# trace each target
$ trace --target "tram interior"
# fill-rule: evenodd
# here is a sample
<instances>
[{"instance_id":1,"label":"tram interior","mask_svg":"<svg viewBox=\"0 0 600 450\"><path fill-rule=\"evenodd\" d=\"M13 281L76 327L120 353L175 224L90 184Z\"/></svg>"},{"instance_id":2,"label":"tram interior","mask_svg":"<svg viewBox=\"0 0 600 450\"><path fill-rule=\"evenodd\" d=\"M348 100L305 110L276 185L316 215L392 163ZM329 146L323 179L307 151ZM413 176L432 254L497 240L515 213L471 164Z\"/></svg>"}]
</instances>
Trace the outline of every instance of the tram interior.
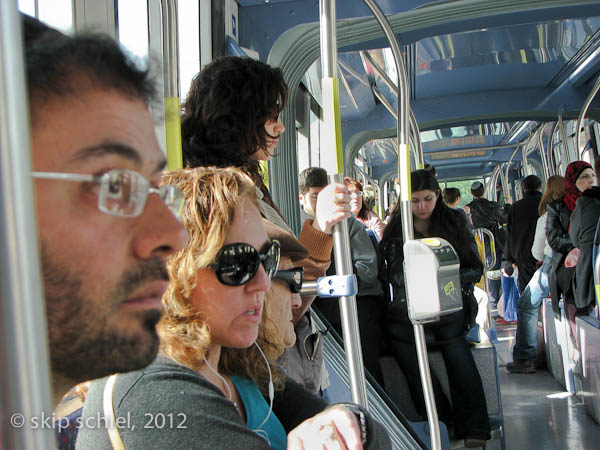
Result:
<instances>
[{"instance_id":1,"label":"tram interior","mask_svg":"<svg viewBox=\"0 0 600 450\"><path fill-rule=\"evenodd\" d=\"M599 157L600 131L600 98L596 94L600 81L600 2L556 0L506 1L471 0L443 1L414 0L407 2L378 1L404 52L411 118L408 136L412 169L424 163L434 165L441 187L458 186L463 190L461 206L471 201L467 188L475 180L486 184L489 198L503 204L521 199L520 181L527 175L536 174L544 181L552 174L563 174L569 162L581 159L593 163ZM497 310L490 310L490 328L473 351L484 385L493 432L486 449L537 449L596 448L600 433L600 356L600 320L592 317L576 320L586 350L582 352L584 376L574 376L565 317L555 318L547 298L540 314L539 370L533 375L509 375L503 367L511 360L516 324L496 325ZM231 32L228 2L211 1L213 34L221 34L213 40L212 54L246 54L281 68L290 87L290 99L282 117L288 131L281 137L277 156L269 165L270 191L295 232L300 229L296 174L307 167L324 165L328 161L318 139L322 128L323 100L319 51L319 1L239 0L235 2L235 32ZM399 73L389 46L380 27L363 1L337 1L339 104L345 173L377 191L376 212L383 218L388 207L397 201L398 156L397 131ZM369 394L376 416L389 422L395 448L428 448L429 436L425 422L409 413L411 407L401 371L388 356L381 360L386 386L368 386ZM331 394L334 400L348 400L351 394L340 341L330 336L326 342L327 362L334 385ZM443 375L445 369L439 353L430 354L432 370ZM443 448L464 448L442 429Z\"/></svg>"},{"instance_id":2,"label":"tram interior","mask_svg":"<svg viewBox=\"0 0 600 450\"><path fill-rule=\"evenodd\" d=\"M598 155L598 100L595 94L599 66L598 49L600 7L598 3L514 6L509 15L505 9L469 10L469 2L412 2L411 7L387 6L388 19L404 51L411 110L410 147L422 147L423 162L434 166L441 185L461 187L464 206L471 198L467 187L476 179L486 184L489 198L502 204L521 199L520 179L534 173L544 181L551 174L563 174L568 163L581 158L593 164ZM489 412L495 431L486 448L593 448L598 434L597 400L585 387L591 382L574 378L564 321L555 320L547 303L540 318L540 342L537 359L548 369L529 378L525 375L508 375L503 366L511 361L516 325L496 325L492 315L489 341L478 344L474 352L485 386ZM390 46L368 16L357 14L352 6L338 4L337 18L345 23L338 27L337 73L340 81L340 111L346 171L365 184L374 186L379 195L378 211L384 211L397 199L394 187L398 171L396 134L399 76ZM321 106L321 62L318 56L302 71L279 53L286 43L288 52L317 45L308 37L300 44L288 44L286 31L281 33L280 46L273 46L268 60L279 63L291 72L302 72L297 100L291 113L300 138L296 144L284 142L281 150L295 153L299 170L320 163L316 140L311 137L316 125L309 120ZM407 392L401 392L401 373L390 358L382 358L387 392L404 412L410 411ZM253 32L244 33L244 17L249 24L260 13L247 2L240 2L241 32L240 45L263 51ZM266 15L289 15L298 2L276 2ZM588 318L578 323L588 340L599 332L598 321ZM433 371L444 371L440 356L429 355ZM569 429L575 430L577 444L558 437ZM547 429L547 415L561 416ZM588 373L593 373L594 357L588 358ZM313 9L302 16L318 20ZM557 433L557 422L570 424ZM412 167L420 165L413 152ZM452 448L460 448L461 443L451 442ZM305 31L303 37L319 30ZM419 435L427 442L427 433ZM537 417L531 408L539 409Z\"/></svg>"}]
</instances>

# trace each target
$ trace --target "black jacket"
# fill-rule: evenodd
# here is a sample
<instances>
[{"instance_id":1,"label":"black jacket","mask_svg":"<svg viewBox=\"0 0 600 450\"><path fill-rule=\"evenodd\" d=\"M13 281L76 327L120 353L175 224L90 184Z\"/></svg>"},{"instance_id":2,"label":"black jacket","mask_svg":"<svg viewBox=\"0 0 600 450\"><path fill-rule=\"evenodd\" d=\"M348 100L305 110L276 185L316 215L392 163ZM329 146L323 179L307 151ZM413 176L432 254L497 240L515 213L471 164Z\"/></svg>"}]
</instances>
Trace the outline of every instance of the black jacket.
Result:
<instances>
[{"instance_id":1,"label":"black jacket","mask_svg":"<svg viewBox=\"0 0 600 450\"><path fill-rule=\"evenodd\" d=\"M531 264L535 265L536 261L531 252L537 221L539 217L538 208L543 193L536 191L526 191L524 197L513 205L508 216L507 228L509 241L510 261L515 262L518 266L522 264Z\"/></svg>"},{"instance_id":2,"label":"black jacket","mask_svg":"<svg viewBox=\"0 0 600 450\"><path fill-rule=\"evenodd\" d=\"M596 300L594 287L593 272L593 246L597 224L600 216L600 187L594 187L584 191L578 200L570 220L570 228L569 233L574 246L580 249L580 255L576 266L575 277L575 303L578 308L582 308L594 304Z\"/></svg>"},{"instance_id":3,"label":"black jacket","mask_svg":"<svg viewBox=\"0 0 600 450\"><path fill-rule=\"evenodd\" d=\"M506 243L506 234L503 226L506 221L506 216L499 204L481 197L475 198L467 205L470 210L472 223L474 228L485 228L492 232L494 236L497 257L499 257Z\"/></svg>"},{"instance_id":4,"label":"black jacket","mask_svg":"<svg viewBox=\"0 0 600 450\"><path fill-rule=\"evenodd\" d=\"M380 242L380 247L384 260L385 266L380 268L380 274L383 282L390 282L393 288L394 301L389 305L386 320L387 329L393 334L393 327L395 323L405 324L409 321L404 278L404 269L403 238L401 233L388 238L384 234L384 239ZM466 327L473 322L477 312L477 304L472 304L471 300L472 296L466 296L465 291L471 292L473 284L479 281L483 272L483 265L478 256L477 247L475 240L463 216L457 211L452 211L453 214L460 215L458 219L461 225L457 234L452 236L441 236L450 242L457 252L460 260L460 279L463 292L463 306L465 310ZM424 237L415 231L414 238Z\"/></svg>"},{"instance_id":5,"label":"black jacket","mask_svg":"<svg viewBox=\"0 0 600 450\"><path fill-rule=\"evenodd\" d=\"M553 300L553 304L557 305L562 293L558 286L556 278L556 271L563 263L568 253L574 246L568 232L570 219L570 213L566 205L561 198L550 203L547 208L548 216L546 226L546 236L549 244L553 251L549 276L549 282L550 292Z\"/></svg>"}]
</instances>

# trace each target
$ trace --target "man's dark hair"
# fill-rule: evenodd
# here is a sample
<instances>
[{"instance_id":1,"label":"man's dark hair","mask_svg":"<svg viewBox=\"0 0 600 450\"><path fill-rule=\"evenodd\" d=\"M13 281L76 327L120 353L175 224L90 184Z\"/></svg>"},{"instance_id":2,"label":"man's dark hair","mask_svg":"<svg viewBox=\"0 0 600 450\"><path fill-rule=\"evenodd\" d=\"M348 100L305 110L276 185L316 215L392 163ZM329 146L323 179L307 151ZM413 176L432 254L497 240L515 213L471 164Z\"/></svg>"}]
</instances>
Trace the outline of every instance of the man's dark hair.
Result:
<instances>
[{"instance_id":1,"label":"man's dark hair","mask_svg":"<svg viewBox=\"0 0 600 450\"><path fill-rule=\"evenodd\" d=\"M443 192L443 196L444 200L448 205L453 203L461 197L459 188L453 187L446 187Z\"/></svg>"},{"instance_id":2,"label":"man's dark hair","mask_svg":"<svg viewBox=\"0 0 600 450\"><path fill-rule=\"evenodd\" d=\"M318 167L311 167L304 170L299 174L298 181L298 187L301 194L306 193L309 189L314 187L319 188L325 187L328 183L328 175L325 169Z\"/></svg>"},{"instance_id":3,"label":"man's dark hair","mask_svg":"<svg viewBox=\"0 0 600 450\"><path fill-rule=\"evenodd\" d=\"M471 192L472 196L478 198L483 196L485 191L485 189L484 184L479 181L477 181L471 184Z\"/></svg>"},{"instance_id":4,"label":"man's dark hair","mask_svg":"<svg viewBox=\"0 0 600 450\"><path fill-rule=\"evenodd\" d=\"M76 95L83 90L96 86L108 89L115 89L129 96L143 100L148 104L155 98L156 88L149 75L149 70L140 68L126 56L117 43L107 35L99 34L81 34L69 37L28 16L22 15L25 41L25 59L31 116L34 121L36 108L53 98L58 98L68 95Z\"/></svg>"},{"instance_id":5,"label":"man's dark hair","mask_svg":"<svg viewBox=\"0 0 600 450\"><path fill-rule=\"evenodd\" d=\"M248 57L226 56L216 59L201 70L194 78L184 106L181 128L184 167L194 167L212 165L219 167L234 166L243 168L257 180L258 164L250 157L262 148L266 148L268 136L264 124L269 120L275 120L284 108L287 100L288 89L280 69Z\"/></svg>"},{"instance_id":6,"label":"man's dark hair","mask_svg":"<svg viewBox=\"0 0 600 450\"><path fill-rule=\"evenodd\" d=\"M540 178L535 175L528 175L530 176L525 177L522 182L522 187L524 192L536 190L540 190L542 186L542 183Z\"/></svg>"}]
</instances>

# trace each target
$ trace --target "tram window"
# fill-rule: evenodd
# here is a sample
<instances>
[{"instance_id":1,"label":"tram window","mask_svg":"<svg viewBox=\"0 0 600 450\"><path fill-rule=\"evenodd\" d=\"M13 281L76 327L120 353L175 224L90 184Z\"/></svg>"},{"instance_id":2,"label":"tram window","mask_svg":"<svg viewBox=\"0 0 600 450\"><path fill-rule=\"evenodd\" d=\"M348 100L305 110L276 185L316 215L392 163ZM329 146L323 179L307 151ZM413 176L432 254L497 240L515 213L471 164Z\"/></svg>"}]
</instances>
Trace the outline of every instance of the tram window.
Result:
<instances>
[{"instance_id":1,"label":"tram window","mask_svg":"<svg viewBox=\"0 0 600 450\"><path fill-rule=\"evenodd\" d=\"M49 25L64 32L69 32L73 31L73 9L71 0L18 0L18 6L19 10L29 15L37 18Z\"/></svg>"},{"instance_id":2,"label":"tram window","mask_svg":"<svg viewBox=\"0 0 600 450\"><path fill-rule=\"evenodd\" d=\"M200 71L200 46L199 13L199 2L188 0L178 1L178 31L179 53L180 98L184 101L189 91L193 77Z\"/></svg>"},{"instance_id":3,"label":"tram window","mask_svg":"<svg viewBox=\"0 0 600 450\"><path fill-rule=\"evenodd\" d=\"M148 21L147 0L119 0L117 5L118 23L118 33L120 43L134 55L139 58L146 58L149 52L148 33Z\"/></svg>"}]
</instances>

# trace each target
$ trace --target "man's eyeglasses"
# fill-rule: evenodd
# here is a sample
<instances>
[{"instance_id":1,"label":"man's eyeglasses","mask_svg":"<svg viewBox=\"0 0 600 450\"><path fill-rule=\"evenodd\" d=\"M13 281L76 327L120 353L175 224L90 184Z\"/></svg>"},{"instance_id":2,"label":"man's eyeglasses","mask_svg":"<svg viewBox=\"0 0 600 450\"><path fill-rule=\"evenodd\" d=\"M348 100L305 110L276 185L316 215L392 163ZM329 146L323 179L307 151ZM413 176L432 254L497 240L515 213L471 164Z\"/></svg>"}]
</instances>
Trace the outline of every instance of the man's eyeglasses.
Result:
<instances>
[{"instance_id":1,"label":"man's eyeglasses","mask_svg":"<svg viewBox=\"0 0 600 450\"><path fill-rule=\"evenodd\" d=\"M249 282L256 274L261 263L270 279L277 271L279 265L280 255L280 245L278 241L274 240L261 252L258 252L252 245L245 243L234 243L226 245L219 251L216 259L216 263L212 266L216 274L218 280L222 283L229 286L240 286Z\"/></svg>"},{"instance_id":2,"label":"man's eyeglasses","mask_svg":"<svg viewBox=\"0 0 600 450\"><path fill-rule=\"evenodd\" d=\"M149 194L157 194L176 217L180 217L184 202L184 196L178 187L169 184L163 185L158 188L151 187L149 181L139 173L128 169L112 169L102 175L46 172L32 172L33 178L95 183L100 187L98 195L98 209L102 212L110 215L127 218L139 216L144 210Z\"/></svg>"},{"instance_id":3,"label":"man's eyeglasses","mask_svg":"<svg viewBox=\"0 0 600 450\"><path fill-rule=\"evenodd\" d=\"M299 293L302 286L304 269L300 267L287 270L280 270L274 275L273 279L277 279L282 281L289 285L289 287L292 293Z\"/></svg>"}]
</instances>

